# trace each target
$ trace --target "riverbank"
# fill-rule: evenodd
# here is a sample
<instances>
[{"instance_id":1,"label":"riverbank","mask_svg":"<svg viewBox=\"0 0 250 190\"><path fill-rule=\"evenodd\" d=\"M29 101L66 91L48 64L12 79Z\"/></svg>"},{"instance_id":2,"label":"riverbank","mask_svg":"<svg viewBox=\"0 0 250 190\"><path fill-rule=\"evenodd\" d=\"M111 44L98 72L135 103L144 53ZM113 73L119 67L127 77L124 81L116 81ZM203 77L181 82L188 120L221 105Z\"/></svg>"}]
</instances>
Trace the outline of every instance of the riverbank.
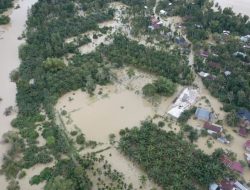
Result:
<instances>
[{"instance_id":1,"label":"riverbank","mask_svg":"<svg viewBox=\"0 0 250 190\"><path fill-rule=\"evenodd\" d=\"M9 15L11 20L9 24L0 26L0 55L1 59L0 70L0 85L1 89L0 93L0 97L3 101L0 101L0 119L1 123L0 130L0 164L2 165L3 161L3 157L6 153L9 146L3 142L3 134L12 129L10 122L15 118L16 114L14 113L7 117L4 114L5 109L10 106L15 106L16 92L16 85L10 81L9 76L10 72L15 69L19 66L20 62L18 54L18 47L25 41L16 39L21 35L25 28L25 23L27 19L27 15L28 9L38 0L23 0L21 1L15 1L15 8L16 4L20 4L20 9L11 9L5 13ZM4 176L0 176L1 189L7 189L7 183ZM26 186L21 189L31 189Z\"/></svg>"}]
</instances>

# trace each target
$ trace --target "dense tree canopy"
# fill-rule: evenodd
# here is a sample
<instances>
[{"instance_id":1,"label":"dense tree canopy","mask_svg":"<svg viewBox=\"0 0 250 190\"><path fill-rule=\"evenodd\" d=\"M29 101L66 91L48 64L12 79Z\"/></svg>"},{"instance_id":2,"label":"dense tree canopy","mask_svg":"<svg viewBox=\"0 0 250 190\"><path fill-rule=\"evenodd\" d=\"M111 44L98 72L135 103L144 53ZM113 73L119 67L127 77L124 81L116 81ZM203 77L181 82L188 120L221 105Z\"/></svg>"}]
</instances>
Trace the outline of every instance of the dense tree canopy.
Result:
<instances>
[{"instance_id":1,"label":"dense tree canopy","mask_svg":"<svg viewBox=\"0 0 250 190\"><path fill-rule=\"evenodd\" d=\"M0 14L9 8L13 6L13 0L0 0Z\"/></svg>"},{"instance_id":2,"label":"dense tree canopy","mask_svg":"<svg viewBox=\"0 0 250 190\"><path fill-rule=\"evenodd\" d=\"M159 79L155 80L152 84L148 84L144 86L142 90L143 90L143 94L148 97L154 96L156 93L162 96L169 96L173 95L173 94L176 90L176 84L174 83L170 80L163 77L159 77Z\"/></svg>"},{"instance_id":3,"label":"dense tree canopy","mask_svg":"<svg viewBox=\"0 0 250 190\"><path fill-rule=\"evenodd\" d=\"M129 130L128 129L120 131L121 137L119 144L119 148L121 152L140 165L147 173L150 178L167 190L172 189L178 190L187 189L200 189L200 186L208 188L207 187L211 182L218 181L223 178L227 172L226 168L220 163L220 156L222 152L218 150L210 156L206 155L202 151L195 148L193 144L191 144L184 140L182 135L171 132L166 132L160 129L154 124L148 121L144 121L139 129L136 127Z\"/></svg>"}]
</instances>

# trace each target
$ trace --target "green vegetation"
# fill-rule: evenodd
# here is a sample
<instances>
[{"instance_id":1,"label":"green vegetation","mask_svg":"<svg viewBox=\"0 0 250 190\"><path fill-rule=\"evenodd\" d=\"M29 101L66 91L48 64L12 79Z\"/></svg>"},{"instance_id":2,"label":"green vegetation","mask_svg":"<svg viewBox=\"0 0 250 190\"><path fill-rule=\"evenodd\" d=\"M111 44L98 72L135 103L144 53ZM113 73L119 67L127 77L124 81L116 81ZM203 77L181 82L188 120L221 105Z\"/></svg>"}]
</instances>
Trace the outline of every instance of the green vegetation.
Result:
<instances>
[{"instance_id":1,"label":"green vegetation","mask_svg":"<svg viewBox=\"0 0 250 190\"><path fill-rule=\"evenodd\" d=\"M215 97L217 97L220 101L224 103L224 110L229 111L234 110L240 107L244 107L250 109L249 103L250 93L250 82L248 74L249 72L249 65L247 64L248 60L243 61L233 55L236 51L242 51L249 55L250 55L250 50L244 49L242 48L243 44L239 40L229 37L226 41L220 40L219 44L209 47L209 52L210 56L204 61L199 57L196 58L196 71L205 71L215 76L212 80L209 78L202 79L205 85ZM229 71L232 73L227 76L225 75L224 71Z\"/></svg>"},{"instance_id":2,"label":"green vegetation","mask_svg":"<svg viewBox=\"0 0 250 190\"><path fill-rule=\"evenodd\" d=\"M99 49L102 55L106 56L109 61L119 64L119 66L126 65L128 64L140 69L156 74L171 80L176 83L185 84L191 84L193 80L193 75L190 68L187 63L186 57L182 55L179 50L173 50L169 52L162 51L158 51L153 48L146 47L138 44L138 42L130 40L124 36L119 35L115 36L113 44L107 46L103 45Z\"/></svg>"},{"instance_id":3,"label":"green vegetation","mask_svg":"<svg viewBox=\"0 0 250 190\"><path fill-rule=\"evenodd\" d=\"M241 42L237 36L242 36L250 34L250 28L249 17L245 15L243 17L241 14L237 15L233 12L231 8L226 8L223 10L216 5L216 10L213 9L213 3L207 0L197 0L193 3L185 1L174 2L172 6L168 6L168 0L159 2L158 10L162 9L167 10L170 15L178 15L183 17L185 22L184 24L187 29L187 37L194 43L194 47L198 55L200 50L207 51L209 55L207 59L205 59L199 56L196 56L195 61L195 68L197 72L204 71L210 73L210 77L203 79L204 84L215 97L219 98L220 101L224 103L224 110L227 111L236 110L240 107L245 107L250 110L248 102L250 97L250 85L248 73L249 73L249 64L248 66L250 50L243 47L245 43ZM245 57L232 55L236 52L244 52L247 56ZM210 37L217 43L208 44L204 41ZM223 34L224 30L230 31L231 34L227 36ZM226 71L230 71L231 75L227 76L223 73Z\"/></svg>"},{"instance_id":4,"label":"green vegetation","mask_svg":"<svg viewBox=\"0 0 250 190\"><path fill-rule=\"evenodd\" d=\"M182 135L171 132L166 132L158 128L157 125L145 120L139 128L135 127L130 130L128 129L120 131L121 138L119 144L120 151L130 158L130 159L138 164L147 172L148 176L165 189L174 189L178 190L187 189L200 189L200 187L206 188L212 182L222 179L226 175L228 171L220 162L220 157L222 154L221 150L216 150L211 156L205 155L202 151L195 148L195 146L184 140Z\"/></svg>"},{"instance_id":5,"label":"green vegetation","mask_svg":"<svg viewBox=\"0 0 250 190\"><path fill-rule=\"evenodd\" d=\"M0 14L7 10L9 8L13 6L13 0L1 0L0 3Z\"/></svg>"},{"instance_id":6,"label":"green vegetation","mask_svg":"<svg viewBox=\"0 0 250 190\"><path fill-rule=\"evenodd\" d=\"M157 8L158 13L161 9L166 10L169 16L181 16L184 22L183 24L187 33L188 39L193 42L196 56L195 57L195 70L198 72L203 71L209 73L210 77L203 79L204 84L213 95L223 102L225 111L234 111L241 107L250 108L248 103L250 99L250 83L248 74L249 72L249 62L250 50L244 47L245 45L249 45L249 42L240 41L239 37L250 34L250 24L248 16L234 13L231 8L222 9L218 4L213 7L213 2L208 0L202 0L188 1L182 0L174 2L169 0L160 1ZM199 56L201 50L208 52L208 58L206 58ZM230 70L231 74L227 75L223 72ZM245 54L234 55L235 52L241 52ZM223 34L223 31L230 31L230 34ZM172 3L171 7L168 3Z\"/></svg>"},{"instance_id":7,"label":"green vegetation","mask_svg":"<svg viewBox=\"0 0 250 190\"><path fill-rule=\"evenodd\" d=\"M13 0L1 0L0 3L0 25L8 24L10 21L10 17L5 15L1 15L2 13L8 9L8 8L13 7Z\"/></svg>"},{"instance_id":8,"label":"green vegetation","mask_svg":"<svg viewBox=\"0 0 250 190\"><path fill-rule=\"evenodd\" d=\"M178 119L178 122L182 123L182 124L187 122L191 117L194 113L195 115L195 112L197 108L198 107L192 107L191 109L187 110L186 110L182 113Z\"/></svg>"},{"instance_id":9,"label":"green vegetation","mask_svg":"<svg viewBox=\"0 0 250 190\"><path fill-rule=\"evenodd\" d=\"M1 15L0 16L0 25L8 24L10 21L10 17L9 16Z\"/></svg>"},{"instance_id":10,"label":"green vegetation","mask_svg":"<svg viewBox=\"0 0 250 190\"><path fill-rule=\"evenodd\" d=\"M13 180L12 179L7 187L7 190L20 190L20 186L18 181Z\"/></svg>"},{"instance_id":11,"label":"green vegetation","mask_svg":"<svg viewBox=\"0 0 250 190\"><path fill-rule=\"evenodd\" d=\"M226 121L228 125L232 127L236 127L237 126L239 122L239 118L236 112L234 111L230 112L226 117Z\"/></svg>"},{"instance_id":12,"label":"green vegetation","mask_svg":"<svg viewBox=\"0 0 250 190\"><path fill-rule=\"evenodd\" d=\"M182 16L185 20L185 25L187 28L187 34L188 38L194 42L198 42L200 40L204 40L208 39L210 33L221 33L225 30L229 30L233 33L241 35L246 35L250 33L250 23L246 21L250 18L247 16L242 16L241 14L237 15L233 12L231 8L226 8L223 10L217 5L218 11L213 10L213 2L206 0L200 0L188 1L182 0L173 2L172 6L169 6L170 0L166 0L164 1L160 1L157 9L158 11L162 9L167 11L168 15L177 16Z\"/></svg>"},{"instance_id":13,"label":"green vegetation","mask_svg":"<svg viewBox=\"0 0 250 190\"><path fill-rule=\"evenodd\" d=\"M155 95L156 94L158 94L162 96L169 96L173 95L176 90L176 84L174 83L170 80L163 77L158 78L160 79L155 80L152 84L148 84L144 86L142 90L143 90L143 94L147 97L151 97Z\"/></svg>"}]
</instances>

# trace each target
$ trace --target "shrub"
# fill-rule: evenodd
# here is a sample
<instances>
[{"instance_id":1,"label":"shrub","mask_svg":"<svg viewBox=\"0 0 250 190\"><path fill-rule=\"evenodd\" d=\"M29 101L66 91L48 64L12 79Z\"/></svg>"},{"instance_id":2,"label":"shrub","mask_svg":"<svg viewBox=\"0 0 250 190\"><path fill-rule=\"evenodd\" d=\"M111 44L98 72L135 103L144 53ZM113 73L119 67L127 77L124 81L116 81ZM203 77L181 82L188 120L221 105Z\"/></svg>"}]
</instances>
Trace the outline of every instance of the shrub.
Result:
<instances>
[{"instance_id":1,"label":"shrub","mask_svg":"<svg viewBox=\"0 0 250 190\"><path fill-rule=\"evenodd\" d=\"M10 17L9 16L1 15L0 16L0 25L8 24L10 21Z\"/></svg>"},{"instance_id":2,"label":"shrub","mask_svg":"<svg viewBox=\"0 0 250 190\"><path fill-rule=\"evenodd\" d=\"M85 143L85 138L83 134L81 134L76 137L76 142L77 144L81 144L81 145Z\"/></svg>"},{"instance_id":3,"label":"shrub","mask_svg":"<svg viewBox=\"0 0 250 190\"><path fill-rule=\"evenodd\" d=\"M21 171L18 176L19 179L21 179L25 177L26 176L26 172L25 171Z\"/></svg>"}]
</instances>

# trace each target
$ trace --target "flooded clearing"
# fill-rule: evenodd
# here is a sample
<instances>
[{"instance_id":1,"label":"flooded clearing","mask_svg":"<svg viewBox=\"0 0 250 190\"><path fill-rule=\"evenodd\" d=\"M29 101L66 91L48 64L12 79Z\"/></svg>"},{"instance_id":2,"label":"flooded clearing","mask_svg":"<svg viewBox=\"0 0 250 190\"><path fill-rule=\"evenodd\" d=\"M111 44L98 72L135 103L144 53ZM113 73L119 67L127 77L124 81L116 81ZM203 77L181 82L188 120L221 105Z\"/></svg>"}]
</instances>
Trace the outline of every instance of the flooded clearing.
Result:
<instances>
[{"instance_id":1,"label":"flooded clearing","mask_svg":"<svg viewBox=\"0 0 250 190\"><path fill-rule=\"evenodd\" d=\"M117 134L119 130L128 127L132 127L137 125L148 116L153 116L153 110L147 102L133 92L126 90L122 92L113 93L109 92L108 96L105 96L98 100L91 99L86 93L80 91L76 91L74 96L70 95L66 95L58 101L61 109L63 105L67 106L64 109L70 114L70 118L73 120L73 124L80 128L87 138L99 142L107 142L109 133L113 133ZM108 86L103 88L103 92L106 93L112 87ZM70 125L68 130L74 130L74 125ZM73 100L69 102L69 97L73 97Z\"/></svg>"},{"instance_id":2,"label":"flooded clearing","mask_svg":"<svg viewBox=\"0 0 250 190\"><path fill-rule=\"evenodd\" d=\"M151 180L147 180L146 184L142 185L140 179L140 178L142 175L146 176L145 172L142 171L142 169L140 169L138 165L136 165L131 161L127 159L127 158L114 148L112 148L102 153L105 157L107 161L111 164L113 168L124 174L125 181L128 183L132 183L134 188L136 189L140 189L140 186L143 186L143 189L146 190L150 190L154 188L158 190L160 190L162 189ZM94 187L93 190L95 190Z\"/></svg>"},{"instance_id":3,"label":"flooded clearing","mask_svg":"<svg viewBox=\"0 0 250 190\"><path fill-rule=\"evenodd\" d=\"M79 128L88 140L93 140L103 144L102 148L109 147L109 134L115 134L117 141L119 136L119 131L127 127L131 128L135 126L139 126L140 122L145 119L154 117L157 114L164 115L172 103L175 98L182 89L182 87L179 87L175 95L169 98L162 98L155 103L145 99L143 97L141 89L146 84L153 81L155 77L142 72L136 71L133 77L129 78L126 73L127 69L126 68L121 70L116 70L117 78L113 85L102 86L98 86L93 97L91 97L85 92L80 91L80 90L69 93L60 98L56 106L56 110L60 112L67 110L67 116L62 117L68 131L69 132ZM118 152L114 147L102 153L111 164L113 168L123 173L127 183L132 183L134 187L139 188L140 184L139 177L142 175L147 175L137 166L136 166L130 161ZM154 187L158 187L152 182L148 182L144 189L148 190ZM112 156L109 156L110 152ZM99 93L101 90L102 94Z\"/></svg>"},{"instance_id":4,"label":"flooded clearing","mask_svg":"<svg viewBox=\"0 0 250 190\"><path fill-rule=\"evenodd\" d=\"M127 127L131 128L140 124L140 121L144 120L149 117L152 117L157 114L158 115L164 116L175 98L182 89L182 87L179 87L176 93L172 97L168 98L159 97L159 99L151 100L146 100L142 94L142 87L146 84L151 82L156 78L154 77L142 72L136 71L133 77L129 78L126 73L127 69L117 70L118 80L112 85L102 86L98 86L94 96L90 97L87 93L80 90L69 93L60 98L56 106L57 111L62 112L64 109L67 113L69 115L63 119L67 125L69 131L74 130L76 126L81 129L88 139L94 140L98 142L108 142L108 135L112 133L118 134L119 131Z\"/></svg>"}]
</instances>

